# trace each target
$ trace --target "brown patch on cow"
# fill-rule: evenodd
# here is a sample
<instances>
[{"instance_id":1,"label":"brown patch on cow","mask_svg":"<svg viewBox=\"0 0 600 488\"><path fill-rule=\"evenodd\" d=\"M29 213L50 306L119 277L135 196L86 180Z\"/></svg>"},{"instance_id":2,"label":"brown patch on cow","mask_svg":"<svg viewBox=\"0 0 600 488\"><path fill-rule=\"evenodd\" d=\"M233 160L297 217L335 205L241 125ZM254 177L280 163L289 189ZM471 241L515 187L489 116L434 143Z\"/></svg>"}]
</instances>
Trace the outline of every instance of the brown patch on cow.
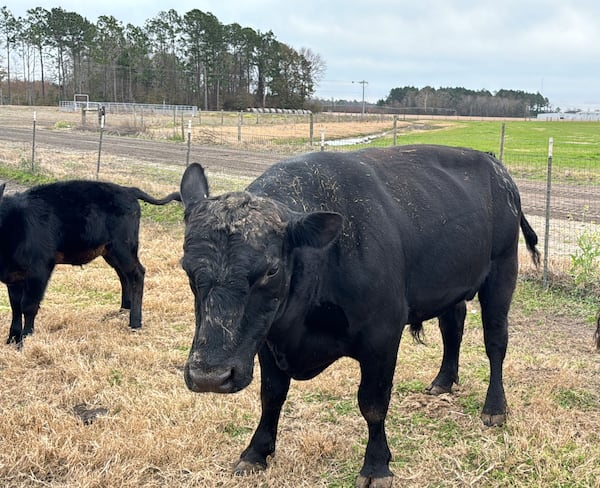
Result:
<instances>
[{"instance_id":1,"label":"brown patch on cow","mask_svg":"<svg viewBox=\"0 0 600 488\"><path fill-rule=\"evenodd\" d=\"M22 270L18 270L20 271L14 271L9 273L4 281L7 284L11 284L20 282L24 280L26 276L26 272Z\"/></svg>"},{"instance_id":2,"label":"brown patch on cow","mask_svg":"<svg viewBox=\"0 0 600 488\"><path fill-rule=\"evenodd\" d=\"M86 264L90 262L99 256L106 254L106 248L104 244L96 248L92 248L84 250L79 252L71 253L55 252L55 264L62 264L81 265Z\"/></svg>"}]
</instances>

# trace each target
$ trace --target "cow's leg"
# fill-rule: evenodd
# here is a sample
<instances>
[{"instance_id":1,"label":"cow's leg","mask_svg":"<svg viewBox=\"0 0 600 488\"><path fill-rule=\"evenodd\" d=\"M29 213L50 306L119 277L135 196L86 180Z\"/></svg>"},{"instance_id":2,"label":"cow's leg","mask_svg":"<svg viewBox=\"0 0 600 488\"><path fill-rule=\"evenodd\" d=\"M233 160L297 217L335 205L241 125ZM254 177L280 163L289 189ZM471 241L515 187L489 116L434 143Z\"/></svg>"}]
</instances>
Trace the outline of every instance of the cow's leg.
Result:
<instances>
[{"instance_id":1,"label":"cow's leg","mask_svg":"<svg viewBox=\"0 0 600 488\"><path fill-rule=\"evenodd\" d=\"M517 270L516 248L514 254L493 263L492 268L484 284L479 291L479 299L481 306L485 346L490 365L490 380L481 418L485 425L502 425L506 419L506 402L503 384L503 363L506 353L508 341L508 314L516 282Z\"/></svg>"},{"instance_id":2,"label":"cow's leg","mask_svg":"<svg viewBox=\"0 0 600 488\"><path fill-rule=\"evenodd\" d=\"M104 257L107 263L114 268L118 275L121 283L122 293L122 300L121 307L130 310L130 315L129 326L133 329L139 329L142 325L142 305L145 269L138 259L136 252L128 249L118 249L114 245Z\"/></svg>"},{"instance_id":3,"label":"cow's leg","mask_svg":"<svg viewBox=\"0 0 600 488\"><path fill-rule=\"evenodd\" d=\"M451 392L453 383L458 383L459 379L458 373L460 348L462 339L466 314L466 302L463 301L439 316L439 327L442 335L443 345L443 357L440 369L436 377L427 389L428 393L434 395Z\"/></svg>"},{"instance_id":4,"label":"cow's leg","mask_svg":"<svg viewBox=\"0 0 600 488\"><path fill-rule=\"evenodd\" d=\"M33 334L35 318L38 312L40 304L42 300L53 268L51 266L45 273L18 284L9 285L9 298L12 310L12 318L11 327L7 343L14 342L20 346L24 337L28 335ZM24 327L22 328L22 323L21 314L24 318Z\"/></svg>"},{"instance_id":5,"label":"cow's leg","mask_svg":"<svg viewBox=\"0 0 600 488\"><path fill-rule=\"evenodd\" d=\"M122 271L120 267L119 263L114 260L111 254L106 254L108 255L103 256L105 260L116 272L119 278L121 286L121 309L127 310L131 310L131 286L126 275Z\"/></svg>"},{"instance_id":6,"label":"cow's leg","mask_svg":"<svg viewBox=\"0 0 600 488\"><path fill-rule=\"evenodd\" d=\"M8 338L6 342L8 344L15 342L16 343L21 343L22 339L22 311L21 304L24 288L24 282L7 285L12 314L12 318Z\"/></svg>"},{"instance_id":7,"label":"cow's leg","mask_svg":"<svg viewBox=\"0 0 600 488\"><path fill-rule=\"evenodd\" d=\"M290 377L278 367L271 352L265 344L259 351L259 360L261 368L261 416L259 424L248 446L242 453L234 468L236 475L265 469L267 465L267 457L274 453L279 419L281 410L287 396L290 384Z\"/></svg>"},{"instance_id":8,"label":"cow's leg","mask_svg":"<svg viewBox=\"0 0 600 488\"><path fill-rule=\"evenodd\" d=\"M380 337L377 344L365 344L363 349L369 356L360 358L361 380L358 393L358 401L361 412L368 425L368 440L365 455L364 463L356 483L357 488L387 488L392 486L393 475L389 469L389 463L391 459L391 453L388 446L385 430L385 421L390 401L392 384L400 337ZM371 353L376 350L376 354Z\"/></svg>"}]
</instances>

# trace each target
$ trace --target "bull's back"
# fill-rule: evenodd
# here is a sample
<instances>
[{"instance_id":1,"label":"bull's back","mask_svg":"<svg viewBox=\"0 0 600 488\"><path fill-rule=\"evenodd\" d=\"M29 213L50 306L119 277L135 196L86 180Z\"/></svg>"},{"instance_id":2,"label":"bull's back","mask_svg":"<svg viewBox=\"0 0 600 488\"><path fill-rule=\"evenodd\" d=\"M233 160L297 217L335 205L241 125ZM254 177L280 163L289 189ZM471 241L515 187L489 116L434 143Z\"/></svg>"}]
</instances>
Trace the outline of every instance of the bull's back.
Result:
<instances>
[{"instance_id":1,"label":"bull's back","mask_svg":"<svg viewBox=\"0 0 600 488\"><path fill-rule=\"evenodd\" d=\"M436 216L442 216L442 220L462 218L469 213L481 217L492 211L490 204L498 191L508 192L515 206L519 206L517 190L505 169L487 154L468 149L429 145L414 145L340 153L317 152L295 157L274 165L248 187L249 191L273 198L298 211L330 210L342 213L350 220L378 219L382 225L387 223L392 227L397 223L421 227L424 220L437 220Z\"/></svg>"},{"instance_id":2,"label":"bull's back","mask_svg":"<svg viewBox=\"0 0 600 488\"><path fill-rule=\"evenodd\" d=\"M32 207L46 216L47 220L46 225L47 230L55 241L57 249L68 263L70 253L78 256L71 259L75 261L89 261L101 253L101 248L111 240L114 233L130 227L132 232L137 232L137 222L139 218L140 208L136 198L126 188L109 183L75 180L46 185L31 190L29 197L33 203Z\"/></svg>"}]
</instances>

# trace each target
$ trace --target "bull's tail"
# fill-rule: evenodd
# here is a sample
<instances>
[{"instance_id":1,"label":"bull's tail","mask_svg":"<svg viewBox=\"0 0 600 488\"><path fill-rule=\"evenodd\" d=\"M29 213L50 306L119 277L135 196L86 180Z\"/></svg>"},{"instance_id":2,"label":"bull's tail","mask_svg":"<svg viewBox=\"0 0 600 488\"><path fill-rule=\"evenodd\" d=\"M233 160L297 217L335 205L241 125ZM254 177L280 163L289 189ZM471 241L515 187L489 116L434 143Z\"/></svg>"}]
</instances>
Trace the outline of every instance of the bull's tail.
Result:
<instances>
[{"instance_id":1,"label":"bull's tail","mask_svg":"<svg viewBox=\"0 0 600 488\"><path fill-rule=\"evenodd\" d=\"M153 197L141 190L137 188L132 188L130 189L135 197L148 203L156 205L164 205L172 201L177 201L181 202L181 196L179 192L174 192L161 199L157 199Z\"/></svg>"},{"instance_id":2,"label":"bull's tail","mask_svg":"<svg viewBox=\"0 0 600 488\"><path fill-rule=\"evenodd\" d=\"M535 265L539 267L540 261L540 254L536 247L538 243L538 237L537 235L525 217L523 213L521 213L520 222L520 226L524 236L527 248L530 254Z\"/></svg>"}]
</instances>

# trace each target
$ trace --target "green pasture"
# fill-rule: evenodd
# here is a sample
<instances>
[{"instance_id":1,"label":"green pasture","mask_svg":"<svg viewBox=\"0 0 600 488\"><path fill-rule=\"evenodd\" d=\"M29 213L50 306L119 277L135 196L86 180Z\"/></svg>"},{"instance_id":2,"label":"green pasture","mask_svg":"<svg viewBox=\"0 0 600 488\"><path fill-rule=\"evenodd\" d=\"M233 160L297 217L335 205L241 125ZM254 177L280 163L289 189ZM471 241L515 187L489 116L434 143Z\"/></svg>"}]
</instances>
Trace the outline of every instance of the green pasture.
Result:
<instances>
[{"instance_id":1,"label":"green pasture","mask_svg":"<svg viewBox=\"0 0 600 488\"><path fill-rule=\"evenodd\" d=\"M568 161L572 164L589 164L589 161L600 162L600 122L516 121L426 121L422 130L400 130L397 136L397 144L409 144L432 143L455 146L462 146L495 153L499 156L502 130L504 124L504 154L526 154L547 158L550 138L553 138L553 157L559 165L560 160ZM390 145L393 136L389 136L378 140L381 145Z\"/></svg>"},{"instance_id":2,"label":"green pasture","mask_svg":"<svg viewBox=\"0 0 600 488\"><path fill-rule=\"evenodd\" d=\"M600 184L600 122L546 121L488 121L424 120L404 127L399 127L395 139L396 145L419 144L438 144L462 147L468 147L494 154L502 159L514 175L534 179L542 179L546 177L550 143L552 137L552 166L556 171L554 177L568 180L572 183ZM394 144L394 137L391 131L386 135L360 147L386 147ZM360 146L345 146L343 150L352 150ZM504 125L504 146L500 147Z\"/></svg>"}]
</instances>

